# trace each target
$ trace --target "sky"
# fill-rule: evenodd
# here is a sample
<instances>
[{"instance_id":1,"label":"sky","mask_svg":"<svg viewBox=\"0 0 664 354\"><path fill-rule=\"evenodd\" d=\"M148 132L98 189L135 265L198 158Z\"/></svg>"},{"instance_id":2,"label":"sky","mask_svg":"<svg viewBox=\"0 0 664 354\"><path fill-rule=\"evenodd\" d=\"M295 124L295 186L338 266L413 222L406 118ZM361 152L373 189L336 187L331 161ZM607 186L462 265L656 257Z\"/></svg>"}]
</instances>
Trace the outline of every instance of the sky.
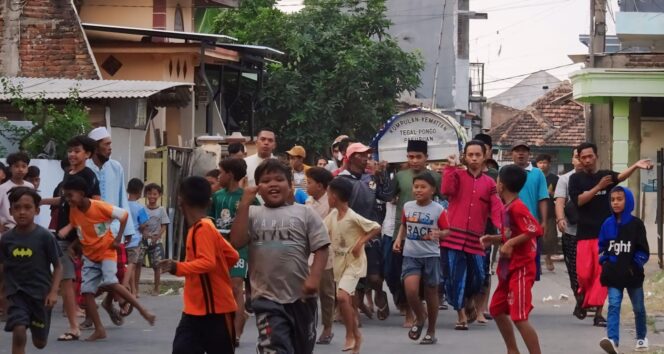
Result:
<instances>
[{"instance_id":1,"label":"sky","mask_svg":"<svg viewBox=\"0 0 664 354\"><path fill-rule=\"evenodd\" d=\"M569 54L583 54L588 52L588 48L578 41L578 36L589 32L589 24L590 0L470 0L470 11L488 13L488 20L471 20L470 29L470 62L485 62L485 97L492 97L506 90L527 76L523 74L570 64ZM562 80L567 79L569 74L581 68L581 64L548 70L548 72ZM296 11L300 8L301 0L280 0L280 6L285 11ZM609 11L607 15L608 34L615 34L615 24ZM609 0L613 14L619 10L617 0ZM512 79L504 79L518 75L523 75ZM444 0L441 0L441 13Z\"/></svg>"}]
</instances>

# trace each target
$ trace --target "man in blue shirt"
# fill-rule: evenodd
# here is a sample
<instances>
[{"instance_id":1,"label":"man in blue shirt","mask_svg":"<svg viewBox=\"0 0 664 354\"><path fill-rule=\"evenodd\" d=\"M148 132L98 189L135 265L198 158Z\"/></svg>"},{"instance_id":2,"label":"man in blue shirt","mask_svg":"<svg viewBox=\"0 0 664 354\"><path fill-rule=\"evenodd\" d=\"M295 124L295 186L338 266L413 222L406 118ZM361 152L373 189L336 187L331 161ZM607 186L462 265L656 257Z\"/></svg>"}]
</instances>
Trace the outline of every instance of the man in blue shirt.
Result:
<instances>
[{"instance_id":1,"label":"man in blue shirt","mask_svg":"<svg viewBox=\"0 0 664 354\"><path fill-rule=\"evenodd\" d=\"M526 183L519 194L519 197L528 208L531 213L540 223L544 232L546 232L546 222L548 214L548 200L549 196L545 177L541 170L532 166L530 159L530 149L525 141L515 141L511 151L513 163L527 171L527 178ZM538 239L536 262L537 270L536 280L539 280L541 273L540 257L541 255L541 239Z\"/></svg>"}]
</instances>

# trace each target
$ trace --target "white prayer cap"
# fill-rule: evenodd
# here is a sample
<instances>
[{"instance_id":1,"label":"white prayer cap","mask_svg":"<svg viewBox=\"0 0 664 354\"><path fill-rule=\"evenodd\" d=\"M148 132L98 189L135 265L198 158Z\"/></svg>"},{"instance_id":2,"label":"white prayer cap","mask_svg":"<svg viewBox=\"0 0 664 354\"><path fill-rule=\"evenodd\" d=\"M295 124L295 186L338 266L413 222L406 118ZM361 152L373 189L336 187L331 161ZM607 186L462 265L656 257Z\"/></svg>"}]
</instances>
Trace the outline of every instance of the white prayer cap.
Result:
<instances>
[{"instance_id":1,"label":"white prayer cap","mask_svg":"<svg viewBox=\"0 0 664 354\"><path fill-rule=\"evenodd\" d=\"M106 138L110 138L111 136L107 129L104 127L100 127L93 129L88 135L88 137L96 141L99 141Z\"/></svg>"}]
</instances>

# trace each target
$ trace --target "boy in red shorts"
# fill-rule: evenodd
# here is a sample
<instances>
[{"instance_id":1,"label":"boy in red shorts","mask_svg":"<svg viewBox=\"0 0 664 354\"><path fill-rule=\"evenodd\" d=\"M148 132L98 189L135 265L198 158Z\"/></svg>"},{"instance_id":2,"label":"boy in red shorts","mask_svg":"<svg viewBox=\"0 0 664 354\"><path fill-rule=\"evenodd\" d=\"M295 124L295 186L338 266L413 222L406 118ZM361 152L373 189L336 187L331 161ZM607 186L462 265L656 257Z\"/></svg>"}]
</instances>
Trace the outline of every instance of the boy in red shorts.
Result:
<instances>
[{"instance_id":1,"label":"boy in red shorts","mask_svg":"<svg viewBox=\"0 0 664 354\"><path fill-rule=\"evenodd\" d=\"M541 227L518 196L519 192L526 182L527 174L522 168L515 165L504 166L500 171L497 186L497 191L505 204L503 219L502 235L484 236L480 240L485 247L492 243L500 245L500 259L497 270L499 282L491 301L490 308L490 313L495 319L505 343L508 354L519 354L512 324L517 328L523 339L530 354L541 354L537 332L528 321L529 314L533 307L531 290L535 280L536 272L535 259L537 247L537 238L543 235Z\"/></svg>"}]
</instances>

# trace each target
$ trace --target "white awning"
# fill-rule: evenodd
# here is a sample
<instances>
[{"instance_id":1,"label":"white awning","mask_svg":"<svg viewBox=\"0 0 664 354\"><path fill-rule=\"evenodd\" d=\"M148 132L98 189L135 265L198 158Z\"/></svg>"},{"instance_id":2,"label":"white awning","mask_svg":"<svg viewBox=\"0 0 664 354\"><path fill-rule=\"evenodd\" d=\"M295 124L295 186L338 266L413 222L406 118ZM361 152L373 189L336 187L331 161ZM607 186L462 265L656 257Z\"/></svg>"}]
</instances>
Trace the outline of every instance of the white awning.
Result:
<instances>
[{"instance_id":1,"label":"white awning","mask_svg":"<svg viewBox=\"0 0 664 354\"><path fill-rule=\"evenodd\" d=\"M77 90L80 99L128 98L147 98L163 91L188 91L194 84L182 82L150 81L110 80L78 80L68 79L46 78L6 77L2 80L6 80L14 86L20 86L22 89L22 94L23 98L28 99L42 97L46 100L63 100L69 97L71 90ZM12 97L4 92L0 92L0 101L8 101Z\"/></svg>"}]
</instances>

